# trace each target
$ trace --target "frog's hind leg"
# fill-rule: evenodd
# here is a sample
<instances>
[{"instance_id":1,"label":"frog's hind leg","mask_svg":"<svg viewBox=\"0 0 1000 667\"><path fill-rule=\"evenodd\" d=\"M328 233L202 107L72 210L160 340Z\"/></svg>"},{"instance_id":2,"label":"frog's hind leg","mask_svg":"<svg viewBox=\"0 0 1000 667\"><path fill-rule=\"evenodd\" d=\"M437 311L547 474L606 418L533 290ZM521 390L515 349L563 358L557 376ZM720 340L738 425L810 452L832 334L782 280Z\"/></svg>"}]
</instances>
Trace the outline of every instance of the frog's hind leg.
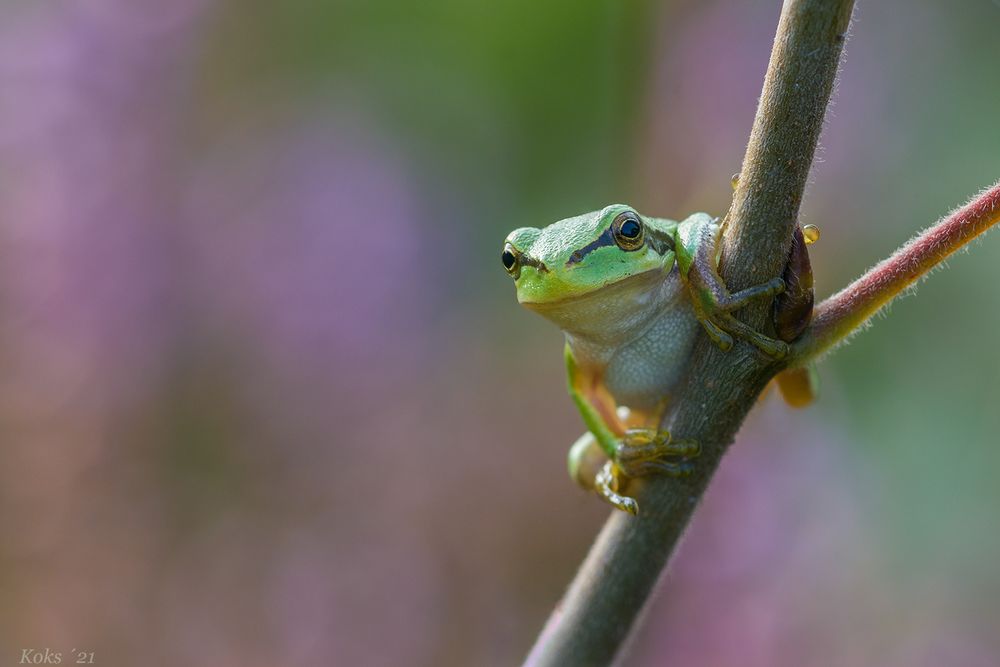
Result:
<instances>
[{"instance_id":1,"label":"frog's hind leg","mask_svg":"<svg viewBox=\"0 0 1000 667\"><path fill-rule=\"evenodd\" d=\"M796 227L783 277L787 289L775 299L773 314L774 325L779 338L787 342L792 342L802 334L810 322L814 304L813 275L807 245L818 237L818 231L814 226ZM800 367L789 368L778 374L775 381L787 403L793 407L805 407L814 401L818 392L818 374L813 363Z\"/></svg>"},{"instance_id":2,"label":"frog's hind leg","mask_svg":"<svg viewBox=\"0 0 1000 667\"><path fill-rule=\"evenodd\" d=\"M807 248L808 242L802 227L796 227L793 237L783 277L787 289L775 298L772 317L778 338L789 343L797 339L805 330L811 319L814 303L814 282L810 259Z\"/></svg>"}]
</instances>

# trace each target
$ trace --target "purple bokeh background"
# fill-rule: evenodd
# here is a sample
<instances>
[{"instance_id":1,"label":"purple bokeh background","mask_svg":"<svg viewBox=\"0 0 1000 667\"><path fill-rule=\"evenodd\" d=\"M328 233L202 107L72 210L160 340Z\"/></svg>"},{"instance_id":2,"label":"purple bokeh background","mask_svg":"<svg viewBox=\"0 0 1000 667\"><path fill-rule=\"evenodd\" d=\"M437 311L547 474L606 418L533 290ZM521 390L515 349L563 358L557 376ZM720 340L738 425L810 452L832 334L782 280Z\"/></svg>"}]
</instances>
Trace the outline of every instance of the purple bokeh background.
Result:
<instances>
[{"instance_id":1,"label":"purple bokeh background","mask_svg":"<svg viewBox=\"0 0 1000 667\"><path fill-rule=\"evenodd\" d=\"M495 255L507 230L621 199L665 215L724 210L749 128L777 16L777 3L686 2L543 9L519 2L478 12L458 3L268 3L64 1L11 3L0 10L0 664L13 664L24 648L94 651L97 664L272 665L503 665L521 660L608 511L565 478L565 449L582 427L562 389L558 333L517 308ZM824 401L814 410L793 413L768 396L747 423L716 479L632 646L628 665L1000 665L996 466L1000 356L994 349L997 242L990 237L824 367ZM1000 89L983 85L1000 61L1000 44L990 41L1000 10L986 2L965 14L898 1L861 6L802 218L824 229L813 255L820 294L827 294L1000 172L994 114Z\"/></svg>"}]
</instances>

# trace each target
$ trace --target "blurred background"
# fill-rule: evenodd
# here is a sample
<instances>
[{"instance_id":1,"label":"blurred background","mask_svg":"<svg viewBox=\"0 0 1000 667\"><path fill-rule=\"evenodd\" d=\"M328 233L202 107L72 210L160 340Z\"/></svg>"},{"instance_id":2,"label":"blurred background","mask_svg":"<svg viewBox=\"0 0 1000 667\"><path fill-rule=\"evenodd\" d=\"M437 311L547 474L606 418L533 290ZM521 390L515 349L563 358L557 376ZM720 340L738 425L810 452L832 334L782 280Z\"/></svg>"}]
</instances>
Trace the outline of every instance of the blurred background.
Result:
<instances>
[{"instance_id":1,"label":"blurred background","mask_svg":"<svg viewBox=\"0 0 1000 667\"><path fill-rule=\"evenodd\" d=\"M574 486L565 473L565 451L583 427L564 391L560 333L518 305L498 257L505 233L622 201L662 217L725 211L742 157L779 13L778 0L536 2L247 0L3 0L0 20L0 665L14 664L25 648L92 651L99 665L512 665L522 659L610 510ZM1000 665L1000 409L999 237L993 234L822 365L822 401L796 413L771 396L752 414L711 488L631 650L633 665ZM824 232L812 251L819 296L836 291L919 229L1000 177L999 2L861 2L801 219Z\"/></svg>"}]
</instances>

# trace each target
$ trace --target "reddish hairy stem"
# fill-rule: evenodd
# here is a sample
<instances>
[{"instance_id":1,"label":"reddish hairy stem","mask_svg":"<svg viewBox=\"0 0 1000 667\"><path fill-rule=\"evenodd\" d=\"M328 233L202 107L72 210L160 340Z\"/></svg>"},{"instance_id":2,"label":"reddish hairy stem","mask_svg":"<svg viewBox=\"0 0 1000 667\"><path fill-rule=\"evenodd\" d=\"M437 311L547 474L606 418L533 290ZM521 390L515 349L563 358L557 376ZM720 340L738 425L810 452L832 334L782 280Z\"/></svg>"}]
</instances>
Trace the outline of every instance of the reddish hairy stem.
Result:
<instances>
[{"instance_id":1,"label":"reddish hairy stem","mask_svg":"<svg viewBox=\"0 0 1000 667\"><path fill-rule=\"evenodd\" d=\"M890 257L881 262L851 284L819 305L805 334L793 345L792 364L804 362L829 350L849 337L908 287L931 271L943 261L1000 220L1000 181L975 197L966 205L954 211L912 239Z\"/></svg>"}]
</instances>

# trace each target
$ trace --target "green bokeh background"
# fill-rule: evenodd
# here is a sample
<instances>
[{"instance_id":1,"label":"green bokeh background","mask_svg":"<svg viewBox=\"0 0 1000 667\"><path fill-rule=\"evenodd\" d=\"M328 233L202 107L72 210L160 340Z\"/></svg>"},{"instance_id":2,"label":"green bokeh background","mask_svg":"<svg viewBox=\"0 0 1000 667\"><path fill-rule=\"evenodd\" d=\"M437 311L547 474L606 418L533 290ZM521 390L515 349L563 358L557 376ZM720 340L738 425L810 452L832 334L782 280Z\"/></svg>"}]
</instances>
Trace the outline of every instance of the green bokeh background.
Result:
<instances>
[{"instance_id":1,"label":"green bokeh background","mask_svg":"<svg viewBox=\"0 0 1000 667\"><path fill-rule=\"evenodd\" d=\"M24 648L94 651L98 665L501 665L519 662L609 512L565 477L565 450L583 428L563 390L560 334L518 305L497 257L506 232L624 201L667 218L726 210L743 153L780 8L777 1L648 2L244 1L9 0L0 6L0 627L0 664L14 664ZM805 411L791 411L769 396L751 416L726 460L632 648L629 665L1000 665L1000 483L1000 350L1000 239L989 234L821 365L822 400ZM944 3L860 2L801 217L823 231L812 251L818 296L832 293L932 221L1000 177L999 4L985 0Z\"/></svg>"}]
</instances>

